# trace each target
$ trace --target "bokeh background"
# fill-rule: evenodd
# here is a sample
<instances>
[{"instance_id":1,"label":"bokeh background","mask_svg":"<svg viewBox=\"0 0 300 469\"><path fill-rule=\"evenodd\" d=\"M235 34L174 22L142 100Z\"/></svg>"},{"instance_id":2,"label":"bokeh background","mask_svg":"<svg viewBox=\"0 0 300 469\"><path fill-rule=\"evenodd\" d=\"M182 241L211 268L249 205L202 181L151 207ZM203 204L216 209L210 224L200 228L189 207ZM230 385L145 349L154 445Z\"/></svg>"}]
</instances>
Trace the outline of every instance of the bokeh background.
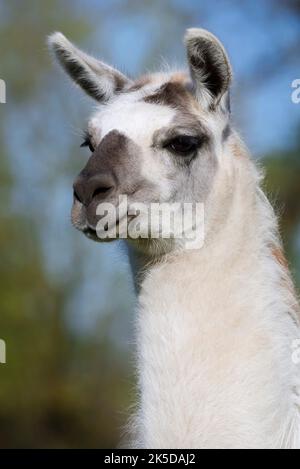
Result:
<instances>
[{"instance_id":1,"label":"bokeh background","mask_svg":"<svg viewBox=\"0 0 300 469\"><path fill-rule=\"evenodd\" d=\"M185 52L181 43L185 27L198 26L207 28L218 35L228 49L236 73L232 94L233 118L253 153L266 167L266 188L282 217L282 232L296 283L300 284L300 106L291 101L291 82L300 76L300 0L236 0L132 0L128 1L112 0L0 0L0 76L7 84L7 104L0 104L0 247L0 337L7 343L7 365L0 365L0 447L103 447L116 447L133 396L134 378L132 355L133 289L126 258L117 242L106 245L94 244L75 231L70 225L71 185L74 177L84 164L88 153L79 148L87 117L94 104L72 85L50 60L44 39L53 30L60 30L79 45L131 75L159 69L165 58L171 64L184 64Z\"/></svg>"}]
</instances>

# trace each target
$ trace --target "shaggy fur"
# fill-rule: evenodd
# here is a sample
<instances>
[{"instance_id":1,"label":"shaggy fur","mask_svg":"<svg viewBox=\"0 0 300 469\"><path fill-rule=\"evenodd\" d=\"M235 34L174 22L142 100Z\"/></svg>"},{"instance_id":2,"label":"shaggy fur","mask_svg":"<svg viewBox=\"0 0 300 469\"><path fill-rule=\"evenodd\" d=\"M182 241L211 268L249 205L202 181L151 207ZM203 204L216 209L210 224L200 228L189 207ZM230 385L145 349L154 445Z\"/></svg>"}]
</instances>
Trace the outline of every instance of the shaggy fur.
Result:
<instances>
[{"instance_id":1,"label":"shaggy fur","mask_svg":"<svg viewBox=\"0 0 300 469\"><path fill-rule=\"evenodd\" d=\"M123 160L118 149L106 148L106 155L118 159L118 169L136 189L128 193L129 201L200 202L205 203L205 244L200 250L186 250L180 242L167 240L129 240L129 255L132 263L138 296L136 323L138 394L137 410L129 425L132 447L145 448L300 448L300 366L292 361L293 343L300 335L299 308L287 265L284 258L275 215L261 188L262 177L236 132L231 127L228 102L231 68L224 48L215 37L206 31L192 29L186 35L187 54L191 77L184 73L163 73L146 76L133 83L100 62L91 59L73 46L60 34L52 35L50 43L67 73L100 103L89 123L89 133L95 149L92 158L97 158L96 172L108 170L103 153L103 141L114 132L125 137L129 143ZM198 135L204 143L194 157L182 162L163 147L166 136L181 134ZM75 226L86 233L88 209L84 201L74 200ZM121 181L109 198L113 201L123 188ZM84 182L86 191L91 183L90 176Z\"/></svg>"}]
</instances>

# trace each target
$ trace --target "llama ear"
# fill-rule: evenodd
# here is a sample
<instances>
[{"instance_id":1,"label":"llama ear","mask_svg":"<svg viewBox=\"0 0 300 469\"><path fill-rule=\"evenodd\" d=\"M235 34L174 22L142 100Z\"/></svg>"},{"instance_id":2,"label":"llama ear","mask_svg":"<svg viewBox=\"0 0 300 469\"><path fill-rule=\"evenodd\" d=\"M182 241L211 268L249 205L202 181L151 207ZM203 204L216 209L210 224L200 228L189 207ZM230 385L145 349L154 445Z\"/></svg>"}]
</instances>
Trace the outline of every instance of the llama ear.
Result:
<instances>
[{"instance_id":1,"label":"llama ear","mask_svg":"<svg viewBox=\"0 0 300 469\"><path fill-rule=\"evenodd\" d=\"M215 108L224 96L224 102L229 107L229 98L227 94L232 78L232 69L226 52L222 44L214 35L207 31L202 29L193 28L187 30L185 37L185 43L187 50L188 61L197 96L208 98L210 107Z\"/></svg>"},{"instance_id":2,"label":"llama ear","mask_svg":"<svg viewBox=\"0 0 300 469\"><path fill-rule=\"evenodd\" d=\"M131 81L120 72L106 64L88 55L73 45L63 34L56 32L51 35L48 39L48 43L50 48L54 53L58 61L69 76L89 95L98 101L105 102L109 100L114 94L122 90L124 86Z\"/></svg>"}]
</instances>

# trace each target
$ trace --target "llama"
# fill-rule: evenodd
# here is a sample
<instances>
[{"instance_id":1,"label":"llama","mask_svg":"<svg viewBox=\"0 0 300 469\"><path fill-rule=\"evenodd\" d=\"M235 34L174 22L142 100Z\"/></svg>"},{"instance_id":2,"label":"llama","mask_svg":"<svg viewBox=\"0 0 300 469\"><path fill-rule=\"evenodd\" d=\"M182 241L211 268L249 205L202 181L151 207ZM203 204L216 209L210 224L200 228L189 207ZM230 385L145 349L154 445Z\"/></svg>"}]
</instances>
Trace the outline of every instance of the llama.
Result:
<instances>
[{"instance_id":1,"label":"llama","mask_svg":"<svg viewBox=\"0 0 300 469\"><path fill-rule=\"evenodd\" d=\"M119 194L127 195L129 204L137 202L202 202L205 208L205 239L202 248L186 249L181 239L130 239L126 240L137 292L136 339L136 355L138 382L138 400L136 412L130 423L131 447L144 448L300 448L300 391L299 366L292 358L293 346L299 337L299 307L278 231L276 216L261 188L262 176L230 121L229 89L232 79L231 65L224 47L214 35L202 29L188 29L185 38L189 72L168 71L153 74L134 80L81 51L58 32L50 36L49 44L60 64L77 85L98 102L97 107L89 122L84 145L89 147L92 155L74 183L73 225L89 237L97 242L97 206L107 202L116 205Z\"/></svg>"}]
</instances>

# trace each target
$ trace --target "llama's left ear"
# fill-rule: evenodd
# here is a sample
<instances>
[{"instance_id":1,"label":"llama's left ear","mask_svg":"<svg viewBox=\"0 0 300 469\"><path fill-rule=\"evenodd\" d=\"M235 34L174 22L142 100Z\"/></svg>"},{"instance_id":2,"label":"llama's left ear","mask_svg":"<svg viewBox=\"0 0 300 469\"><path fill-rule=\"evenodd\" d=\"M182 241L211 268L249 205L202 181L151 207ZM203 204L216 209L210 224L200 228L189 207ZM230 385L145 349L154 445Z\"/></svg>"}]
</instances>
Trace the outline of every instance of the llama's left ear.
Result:
<instances>
[{"instance_id":1,"label":"llama's left ear","mask_svg":"<svg viewBox=\"0 0 300 469\"><path fill-rule=\"evenodd\" d=\"M188 61L192 78L194 83L196 94L199 98L203 97L211 108L216 108L224 97L224 102L228 102L228 94L229 88L232 78L232 69L226 52L222 44L214 35L207 31L202 29L193 28L187 30L185 37L185 43L187 50Z\"/></svg>"},{"instance_id":2,"label":"llama's left ear","mask_svg":"<svg viewBox=\"0 0 300 469\"><path fill-rule=\"evenodd\" d=\"M122 90L130 81L127 77L117 70L85 53L73 45L63 34L56 32L51 35L48 39L48 43L50 48L54 53L59 62L68 75L89 95L98 101L102 102L106 102L116 93Z\"/></svg>"}]
</instances>

